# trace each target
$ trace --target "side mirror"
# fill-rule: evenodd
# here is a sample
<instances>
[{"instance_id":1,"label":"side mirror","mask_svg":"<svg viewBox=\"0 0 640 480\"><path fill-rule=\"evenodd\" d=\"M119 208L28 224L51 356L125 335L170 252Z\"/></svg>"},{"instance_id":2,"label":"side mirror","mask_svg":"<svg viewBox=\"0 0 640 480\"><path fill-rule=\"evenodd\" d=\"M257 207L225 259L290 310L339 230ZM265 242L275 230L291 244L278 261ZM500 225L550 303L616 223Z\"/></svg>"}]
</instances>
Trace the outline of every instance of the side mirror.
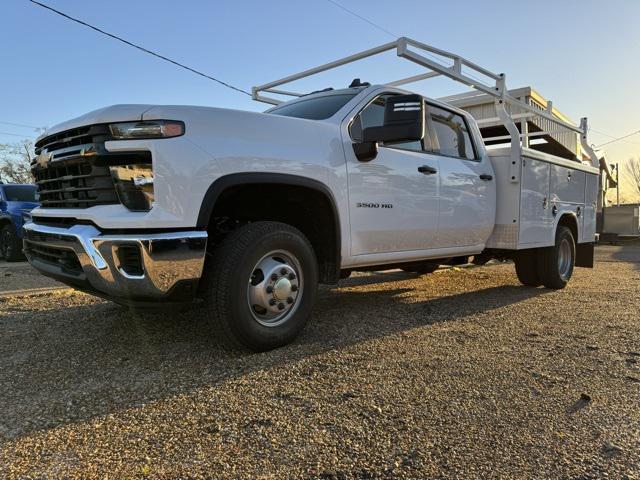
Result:
<instances>
[{"instance_id":1,"label":"side mirror","mask_svg":"<svg viewBox=\"0 0 640 480\"><path fill-rule=\"evenodd\" d=\"M391 97L386 101L383 126L366 128L363 132L363 141L386 142L391 143L409 141L420 141L424 136L424 102L421 96L416 94L410 94Z\"/></svg>"},{"instance_id":2,"label":"side mirror","mask_svg":"<svg viewBox=\"0 0 640 480\"><path fill-rule=\"evenodd\" d=\"M385 103L384 121L382 126L370 127L363 130L361 144L354 144L354 152L359 161L369 161L377 156L377 142L393 143L423 140L425 129L424 125L425 119L424 102L421 96L416 94L392 96Z\"/></svg>"},{"instance_id":3,"label":"side mirror","mask_svg":"<svg viewBox=\"0 0 640 480\"><path fill-rule=\"evenodd\" d=\"M367 162L374 159L378 153L378 146L377 142L369 142L365 142L355 143L351 146L353 146L354 153L357 159L361 162Z\"/></svg>"}]
</instances>

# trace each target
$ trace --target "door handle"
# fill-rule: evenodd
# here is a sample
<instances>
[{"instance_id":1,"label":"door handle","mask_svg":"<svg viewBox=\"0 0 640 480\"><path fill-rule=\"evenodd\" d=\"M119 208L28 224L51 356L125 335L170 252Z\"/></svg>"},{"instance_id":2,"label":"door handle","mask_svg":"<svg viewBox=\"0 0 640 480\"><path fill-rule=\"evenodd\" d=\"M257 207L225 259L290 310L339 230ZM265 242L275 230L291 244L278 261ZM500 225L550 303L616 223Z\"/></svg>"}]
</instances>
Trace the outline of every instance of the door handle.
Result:
<instances>
[{"instance_id":1,"label":"door handle","mask_svg":"<svg viewBox=\"0 0 640 480\"><path fill-rule=\"evenodd\" d=\"M437 169L426 165L423 165L417 168L418 172L428 175L437 173Z\"/></svg>"},{"instance_id":2,"label":"door handle","mask_svg":"<svg viewBox=\"0 0 640 480\"><path fill-rule=\"evenodd\" d=\"M479 178L486 181L489 181L493 179L493 176L489 174L481 174L480 173Z\"/></svg>"}]
</instances>

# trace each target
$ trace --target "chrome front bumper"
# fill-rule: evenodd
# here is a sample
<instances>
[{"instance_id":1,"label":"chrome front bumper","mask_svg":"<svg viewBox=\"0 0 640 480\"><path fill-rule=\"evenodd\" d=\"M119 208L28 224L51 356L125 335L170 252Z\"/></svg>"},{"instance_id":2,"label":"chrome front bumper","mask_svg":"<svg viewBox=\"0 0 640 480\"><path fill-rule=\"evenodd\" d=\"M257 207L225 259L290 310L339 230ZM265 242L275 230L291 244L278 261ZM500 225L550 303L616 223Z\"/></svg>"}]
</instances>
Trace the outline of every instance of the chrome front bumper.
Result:
<instances>
[{"instance_id":1,"label":"chrome front bumper","mask_svg":"<svg viewBox=\"0 0 640 480\"><path fill-rule=\"evenodd\" d=\"M192 299L203 270L207 241L207 232L197 231L139 234L104 234L92 225L77 224L67 228L44 225L31 222L24 225L24 251L30 263L42 273L75 287L125 304L153 302L160 300L188 301ZM133 271L121 253L121 246L134 253L134 262L137 266Z\"/></svg>"}]
</instances>

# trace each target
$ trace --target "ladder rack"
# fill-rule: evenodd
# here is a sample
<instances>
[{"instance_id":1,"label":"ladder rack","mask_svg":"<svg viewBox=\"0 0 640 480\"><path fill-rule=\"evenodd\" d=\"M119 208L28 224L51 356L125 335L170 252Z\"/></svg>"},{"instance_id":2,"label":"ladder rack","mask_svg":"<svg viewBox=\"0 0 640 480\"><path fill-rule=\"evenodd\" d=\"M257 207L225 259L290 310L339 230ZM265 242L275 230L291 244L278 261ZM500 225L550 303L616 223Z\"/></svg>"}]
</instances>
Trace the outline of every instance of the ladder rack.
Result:
<instances>
[{"instance_id":1,"label":"ladder rack","mask_svg":"<svg viewBox=\"0 0 640 480\"><path fill-rule=\"evenodd\" d=\"M257 101L277 105L284 101L263 94L270 94L299 97L305 94L277 88L288 83L392 50L396 50L397 56L426 68L427 72L385 83L390 86L400 86L440 76L447 77L494 98L495 106L498 117L508 132L506 139L511 139L511 158L512 180L519 181L520 176L522 147L521 142L521 135L514 120L506 110L506 104L513 105L527 112L527 116L544 118L555 124L561 129L576 132L580 137L581 147L589 157L591 165L597 168L600 162L587 140L588 125L586 117L582 118L579 126L555 117L551 108L540 110L511 96L507 91L505 73L496 74L458 55L431 46L406 37L401 37L396 40L286 77L252 88L252 98ZM439 62L427 57L425 53L443 59L448 65ZM536 132L536 135L557 133L557 129L545 132ZM475 74L481 75L482 79L475 78Z\"/></svg>"}]
</instances>

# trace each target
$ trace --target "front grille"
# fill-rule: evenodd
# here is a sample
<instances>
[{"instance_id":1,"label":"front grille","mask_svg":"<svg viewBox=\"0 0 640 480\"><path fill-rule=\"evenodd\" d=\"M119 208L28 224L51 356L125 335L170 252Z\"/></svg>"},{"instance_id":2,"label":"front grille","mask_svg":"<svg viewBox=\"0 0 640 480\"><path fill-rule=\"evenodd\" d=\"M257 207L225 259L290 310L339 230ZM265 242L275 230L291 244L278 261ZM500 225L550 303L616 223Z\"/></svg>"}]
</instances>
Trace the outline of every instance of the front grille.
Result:
<instances>
[{"instance_id":1,"label":"front grille","mask_svg":"<svg viewBox=\"0 0 640 480\"><path fill-rule=\"evenodd\" d=\"M120 204L120 201L108 166L116 165L151 164L151 153L147 151L121 152L110 152L105 149L105 141L113 140L107 124L98 124L71 129L45 137L36 143L35 153L39 156L31 162L32 171L39 189L41 206L45 208L86 208L99 205Z\"/></svg>"},{"instance_id":2,"label":"front grille","mask_svg":"<svg viewBox=\"0 0 640 480\"><path fill-rule=\"evenodd\" d=\"M62 270L76 275L82 273L82 268L78 258L74 251L52 247L34 243L27 240L25 243L25 251L28 256L46 263L58 266L62 268Z\"/></svg>"},{"instance_id":3,"label":"front grille","mask_svg":"<svg viewBox=\"0 0 640 480\"><path fill-rule=\"evenodd\" d=\"M39 191L41 205L45 208L86 208L98 205L115 204L119 203L115 188L113 184L108 166L99 166L90 160L82 158L50 162L44 167L36 166L33 171Z\"/></svg>"},{"instance_id":4,"label":"front grille","mask_svg":"<svg viewBox=\"0 0 640 480\"><path fill-rule=\"evenodd\" d=\"M95 137L108 137L109 131L107 125L96 125L92 126L85 126L60 132L56 134L45 137L35 144L35 150L36 156L44 151L49 152L53 152L68 149L79 146L93 143L98 139Z\"/></svg>"}]
</instances>

